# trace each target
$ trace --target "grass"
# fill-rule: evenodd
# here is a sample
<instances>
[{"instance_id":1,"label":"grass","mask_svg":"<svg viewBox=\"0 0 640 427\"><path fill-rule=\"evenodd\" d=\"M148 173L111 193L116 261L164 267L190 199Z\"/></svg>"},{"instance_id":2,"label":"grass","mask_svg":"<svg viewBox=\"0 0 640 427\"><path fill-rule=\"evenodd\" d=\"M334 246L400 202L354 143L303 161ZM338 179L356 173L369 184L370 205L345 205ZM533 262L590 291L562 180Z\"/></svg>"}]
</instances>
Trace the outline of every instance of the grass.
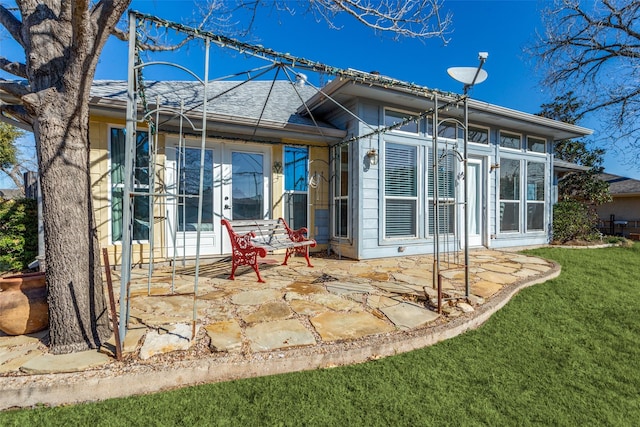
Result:
<instances>
[{"instance_id":1,"label":"grass","mask_svg":"<svg viewBox=\"0 0 640 427\"><path fill-rule=\"evenodd\" d=\"M142 426L183 425L364 425L368 426L435 425L636 425L640 419L640 268L640 244L628 248L584 249L543 248L527 253L559 261L563 273L556 279L523 291L479 329L429 348L355 366L289 374L200 386L156 394L74 406L0 412L0 426L45 425Z\"/></svg>"}]
</instances>

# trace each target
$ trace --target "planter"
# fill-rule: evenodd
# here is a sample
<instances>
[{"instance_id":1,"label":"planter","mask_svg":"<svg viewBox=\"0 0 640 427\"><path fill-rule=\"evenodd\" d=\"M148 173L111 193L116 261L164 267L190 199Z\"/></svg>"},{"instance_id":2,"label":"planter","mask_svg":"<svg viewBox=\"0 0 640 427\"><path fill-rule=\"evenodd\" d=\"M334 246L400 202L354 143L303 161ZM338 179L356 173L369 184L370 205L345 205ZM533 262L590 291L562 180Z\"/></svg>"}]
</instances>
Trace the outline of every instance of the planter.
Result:
<instances>
[{"instance_id":1,"label":"planter","mask_svg":"<svg viewBox=\"0 0 640 427\"><path fill-rule=\"evenodd\" d=\"M9 276L0 277L0 330L9 335L19 335L32 333L48 328L49 321L46 286L44 273L29 273Z\"/></svg>"}]
</instances>

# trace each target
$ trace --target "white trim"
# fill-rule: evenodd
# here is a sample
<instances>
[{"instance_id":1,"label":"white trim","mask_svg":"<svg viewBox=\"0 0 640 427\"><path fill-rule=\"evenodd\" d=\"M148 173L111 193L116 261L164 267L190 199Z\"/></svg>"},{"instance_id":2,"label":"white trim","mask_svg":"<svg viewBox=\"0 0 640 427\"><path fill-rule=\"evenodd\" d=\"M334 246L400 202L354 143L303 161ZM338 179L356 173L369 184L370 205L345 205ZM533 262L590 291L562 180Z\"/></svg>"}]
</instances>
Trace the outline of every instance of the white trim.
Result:
<instances>
[{"instance_id":1,"label":"white trim","mask_svg":"<svg viewBox=\"0 0 640 427\"><path fill-rule=\"evenodd\" d=\"M522 152L524 151L523 146L523 134L518 132L510 131L508 130L498 129L498 133L497 135L498 137L497 144L496 144L500 150L507 150L513 152ZM509 134L515 136L519 136L520 142L520 147L518 148L504 147L501 145L501 137L503 133L505 134Z\"/></svg>"},{"instance_id":2,"label":"white trim","mask_svg":"<svg viewBox=\"0 0 640 427\"><path fill-rule=\"evenodd\" d=\"M528 134L524 136L525 144L524 149L528 154L535 155L547 155L548 153L548 139L546 138L533 135L528 135ZM529 149L529 138L538 140L544 142L544 150L543 152L535 151Z\"/></svg>"},{"instance_id":3,"label":"white trim","mask_svg":"<svg viewBox=\"0 0 640 427\"><path fill-rule=\"evenodd\" d=\"M126 130L122 125L118 125L107 123L107 202L108 210L107 208L108 240L110 245L117 246L121 246L122 244L121 240L117 241L113 241L112 228L113 228L112 221L112 197L113 187L111 182L112 166L111 160L112 156L112 139L112 129ZM148 244L150 240L136 240L132 240L132 244ZM136 132L140 131L145 132L150 136L148 128L136 128ZM150 173L156 173L155 166L153 171L150 170ZM150 169L154 165L149 164ZM145 188L144 186L140 186L137 188ZM146 185L147 190L150 186ZM155 208L152 205L150 209ZM121 188L125 188L123 184ZM149 228L149 232L151 232L151 228Z\"/></svg>"},{"instance_id":4,"label":"white trim","mask_svg":"<svg viewBox=\"0 0 640 427\"><path fill-rule=\"evenodd\" d=\"M387 124L387 111L402 114L406 114L410 116L418 116L417 122L415 122L417 128L417 132L411 132L399 129L395 129L391 130L391 132L400 134L416 136L420 136L426 133L422 131L421 127L422 121L420 117L419 113L413 112L406 110L383 107L383 127L392 126ZM405 124L405 126L409 124L410 122ZM403 120L407 119L403 117Z\"/></svg>"}]
</instances>

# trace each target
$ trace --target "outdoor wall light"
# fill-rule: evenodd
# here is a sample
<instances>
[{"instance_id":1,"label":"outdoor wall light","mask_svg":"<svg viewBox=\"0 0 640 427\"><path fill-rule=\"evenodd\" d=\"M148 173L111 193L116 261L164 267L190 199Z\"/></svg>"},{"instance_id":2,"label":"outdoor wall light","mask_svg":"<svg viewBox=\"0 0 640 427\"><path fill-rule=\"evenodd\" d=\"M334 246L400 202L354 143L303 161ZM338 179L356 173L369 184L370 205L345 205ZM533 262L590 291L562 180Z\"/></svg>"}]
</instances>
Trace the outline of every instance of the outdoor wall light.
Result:
<instances>
[{"instance_id":1,"label":"outdoor wall light","mask_svg":"<svg viewBox=\"0 0 640 427\"><path fill-rule=\"evenodd\" d=\"M278 174L282 173L283 167L282 163L278 161L277 161L273 163L273 173Z\"/></svg>"},{"instance_id":2,"label":"outdoor wall light","mask_svg":"<svg viewBox=\"0 0 640 427\"><path fill-rule=\"evenodd\" d=\"M378 153L376 149L375 148L371 148L366 154L369 160L370 165L377 165L378 163Z\"/></svg>"}]
</instances>

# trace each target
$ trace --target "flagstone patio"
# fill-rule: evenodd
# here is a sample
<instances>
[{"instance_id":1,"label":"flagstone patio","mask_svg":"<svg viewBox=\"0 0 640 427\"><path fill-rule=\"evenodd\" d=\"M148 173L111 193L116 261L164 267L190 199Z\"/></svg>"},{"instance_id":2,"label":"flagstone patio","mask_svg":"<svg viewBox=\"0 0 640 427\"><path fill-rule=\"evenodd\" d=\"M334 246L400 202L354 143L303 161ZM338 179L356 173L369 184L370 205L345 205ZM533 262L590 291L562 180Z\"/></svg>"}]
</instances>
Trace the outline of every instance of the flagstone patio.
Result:
<instances>
[{"instance_id":1,"label":"flagstone patio","mask_svg":"<svg viewBox=\"0 0 640 427\"><path fill-rule=\"evenodd\" d=\"M458 264L441 264L445 302L441 314L437 313L437 293L433 285L433 256L409 256L361 261L319 256L311 258L315 268L308 268L303 258L295 258L286 266L281 266L283 255L271 255L260 270L267 283L258 283L252 269L239 270L234 281L228 280L230 260L222 260L202 265L199 272L198 288L194 298L195 266L177 268L175 277L170 266L156 269L149 284L147 269L135 269L132 277L129 327L124 345L124 362L113 359L113 345L107 345L101 351L71 356L52 356L46 350L47 332L19 337L0 336L0 379L49 374L117 369L140 364L152 366L174 360L176 367L182 360L232 360L239 363L272 358L275 353L284 360L291 350L299 355L325 354L359 348L355 362L377 357L370 343L377 343L375 352L382 353L380 342L400 342L404 334L431 343L445 338L427 338L436 326L446 339L448 325L463 325L462 331L481 324L515 292L504 293L514 285L544 281L559 267L541 259L510 252L482 250L470 252L470 298L465 298L464 269ZM119 272L113 272L116 299L119 288ZM403 346L394 344L391 354ZM489 307L494 299L504 301ZM411 348L427 344L415 344Z\"/></svg>"}]
</instances>

